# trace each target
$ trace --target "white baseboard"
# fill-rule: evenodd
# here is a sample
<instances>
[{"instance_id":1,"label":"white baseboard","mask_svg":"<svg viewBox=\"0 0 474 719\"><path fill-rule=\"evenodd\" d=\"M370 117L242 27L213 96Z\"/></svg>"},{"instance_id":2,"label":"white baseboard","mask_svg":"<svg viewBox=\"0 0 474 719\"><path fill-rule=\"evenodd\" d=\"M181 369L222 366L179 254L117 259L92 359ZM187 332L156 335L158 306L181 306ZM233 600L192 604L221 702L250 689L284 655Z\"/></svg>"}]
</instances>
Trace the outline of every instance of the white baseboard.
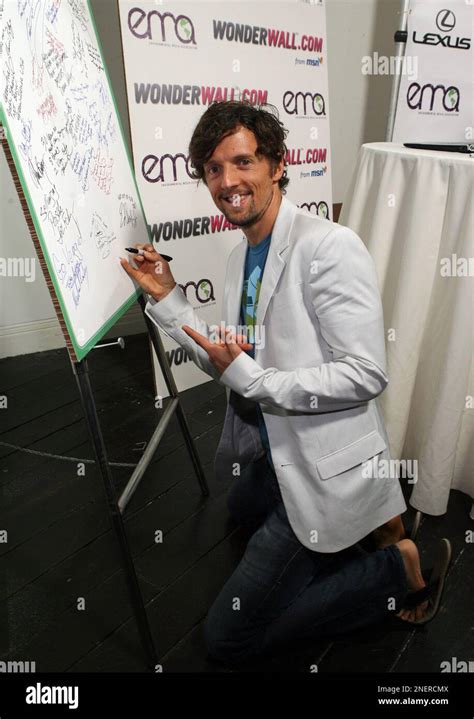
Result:
<instances>
[{"instance_id":1,"label":"white baseboard","mask_svg":"<svg viewBox=\"0 0 474 719\"><path fill-rule=\"evenodd\" d=\"M10 357L60 348L65 346L65 341L56 317L44 320L14 325L6 327L0 327L0 358ZM108 339L113 339L122 336L146 332L146 327L141 310L138 304L134 304L128 311L99 342L99 344Z\"/></svg>"}]
</instances>

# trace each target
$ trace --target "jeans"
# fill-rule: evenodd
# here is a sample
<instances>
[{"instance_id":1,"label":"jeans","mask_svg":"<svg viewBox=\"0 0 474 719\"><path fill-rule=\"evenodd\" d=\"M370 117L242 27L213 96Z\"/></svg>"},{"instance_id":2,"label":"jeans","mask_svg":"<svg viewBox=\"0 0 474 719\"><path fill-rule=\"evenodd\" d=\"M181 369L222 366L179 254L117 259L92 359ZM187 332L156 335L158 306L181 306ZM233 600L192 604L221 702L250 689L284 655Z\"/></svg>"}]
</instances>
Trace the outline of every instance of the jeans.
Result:
<instances>
[{"instance_id":1,"label":"jeans","mask_svg":"<svg viewBox=\"0 0 474 719\"><path fill-rule=\"evenodd\" d=\"M245 470L232 487L228 497L228 508L234 519L254 531L249 540L243 557L212 605L204 626L206 644L210 658L229 664L236 664L248 658L268 654L274 649L288 644L351 631L381 621L400 608L408 590L405 568L401 554L395 544L367 554L357 545L336 553L318 553L307 548L298 540L289 523L276 477L265 456Z\"/></svg>"}]
</instances>

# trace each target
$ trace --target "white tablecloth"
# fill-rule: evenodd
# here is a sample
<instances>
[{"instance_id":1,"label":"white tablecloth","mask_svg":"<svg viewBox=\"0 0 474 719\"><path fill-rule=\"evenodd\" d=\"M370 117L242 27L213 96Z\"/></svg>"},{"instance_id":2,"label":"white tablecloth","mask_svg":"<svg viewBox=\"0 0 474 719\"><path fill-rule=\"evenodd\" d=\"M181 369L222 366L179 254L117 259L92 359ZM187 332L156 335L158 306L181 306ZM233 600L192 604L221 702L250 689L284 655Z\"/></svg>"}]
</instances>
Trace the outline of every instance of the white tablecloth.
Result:
<instances>
[{"instance_id":1,"label":"white tablecloth","mask_svg":"<svg viewBox=\"0 0 474 719\"><path fill-rule=\"evenodd\" d=\"M389 384L379 400L386 421L393 458L418 460L418 481L414 483L410 503L425 513L439 515L446 511L450 488L456 488L474 497L474 361L473 357L474 313L474 276L460 276L460 263L457 276L442 276L454 261L471 258L471 273L474 260L473 206L474 158L462 154L408 149L394 143L374 143L361 146L353 178L344 201L339 223L351 227L364 241L376 263L384 308Z\"/></svg>"}]
</instances>

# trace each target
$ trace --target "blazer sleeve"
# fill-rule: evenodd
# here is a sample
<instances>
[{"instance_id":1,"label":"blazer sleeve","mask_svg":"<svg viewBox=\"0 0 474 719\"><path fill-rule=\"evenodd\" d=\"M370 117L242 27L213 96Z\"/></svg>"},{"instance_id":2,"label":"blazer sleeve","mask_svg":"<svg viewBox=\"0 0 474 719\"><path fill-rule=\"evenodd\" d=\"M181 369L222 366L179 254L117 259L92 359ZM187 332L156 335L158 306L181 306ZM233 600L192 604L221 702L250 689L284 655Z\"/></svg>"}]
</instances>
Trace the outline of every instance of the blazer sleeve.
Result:
<instances>
[{"instance_id":1,"label":"blazer sleeve","mask_svg":"<svg viewBox=\"0 0 474 719\"><path fill-rule=\"evenodd\" d=\"M188 325L209 339L211 331L207 323L198 316L185 296L180 286L177 284L162 301L157 301L152 298L147 302L145 311L152 321L160 327L165 334L173 339L185 349L198 367L216 380L221 381L221 374L211 363L206 351L198 345L181 329L181 325Z\"/></svg>"},{"instance_id":2,"label":"blazer sleeve","mask_svg":"<svg viewBox=\"0 0 474 719\"><path fill-rule=\"evenodd\" d=\"M361 404L379 395L388 383L385 367L385 344L382 306L374 263L361 239L349 228L338 226L327 234L318 244L307 269L304 295L310 302L314 319L331 355L332 360L313 367L296 368L290 371L283 371L275 367L263 368L245 352L240 353L221 375L221 382L246 398L288 410L311 413L317 413L347 409ZM287 311L295 314L301 309L288 307ZM306 341L302 336L297 341Z\"/></svg>"}]
</instances>

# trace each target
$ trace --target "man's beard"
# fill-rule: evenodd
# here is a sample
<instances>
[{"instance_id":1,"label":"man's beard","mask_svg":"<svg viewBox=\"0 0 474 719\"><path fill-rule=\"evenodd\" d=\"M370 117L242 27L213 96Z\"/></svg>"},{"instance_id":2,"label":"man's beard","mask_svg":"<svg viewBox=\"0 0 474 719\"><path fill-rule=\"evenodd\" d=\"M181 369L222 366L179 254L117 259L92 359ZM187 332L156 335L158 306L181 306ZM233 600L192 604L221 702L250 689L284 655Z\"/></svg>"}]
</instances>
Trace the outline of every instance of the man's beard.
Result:
<instances>
[{"instance_id":1,"label":"man's beard","mask_svg":"<svg viewBox=\"0 0 474 719\"><path fill-rule=\"evenodd\" d=\"M255 212L246 217L239 220L234 219L224 211L224 214L229 222L236 226L241 227L249 227L253 225L260 220L266 210L266 208L260 212Z\"/></svg>"},{"instance_id":2,"label":"man's beard","mask_svg":"<svg viewBox=\"0 0 474 719\"><path fill-rule=\"evenodd\" d=\"M245 218L238 220L232 219L232 217L226 213L226 209L223 209L223 213L228 221L238 227L249 227L257 223L263 217L269 206L273 198L273 190L267 203L261 211L255 211ZM252 208L249 208L250 213Z\"/></svg>"}]
</instances>

